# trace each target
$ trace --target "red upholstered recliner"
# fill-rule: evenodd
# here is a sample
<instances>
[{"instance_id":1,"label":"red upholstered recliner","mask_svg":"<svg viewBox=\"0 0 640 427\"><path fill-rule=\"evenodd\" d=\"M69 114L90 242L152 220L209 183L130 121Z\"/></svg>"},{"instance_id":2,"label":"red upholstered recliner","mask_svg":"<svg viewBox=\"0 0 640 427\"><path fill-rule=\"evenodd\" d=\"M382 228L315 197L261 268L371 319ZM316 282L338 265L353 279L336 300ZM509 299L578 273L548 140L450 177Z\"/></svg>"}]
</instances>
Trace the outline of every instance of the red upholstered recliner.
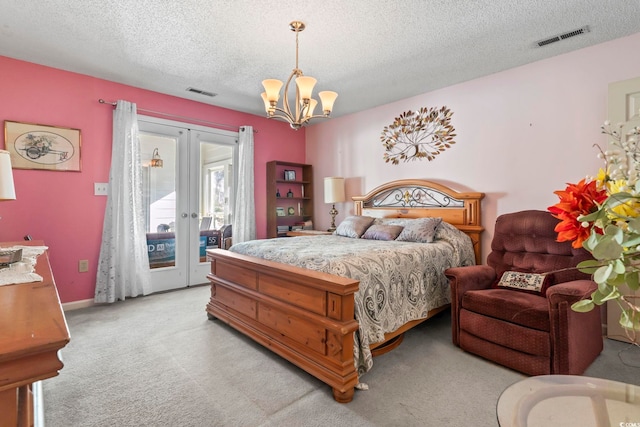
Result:
<instances>
[{"instance_id":1,"label":"red upholstered recliner","mask_svg":"<svg viewBox=\"0 0 640 427\"><path fill-rule=\"evenodd\" d=\"M574 249L569 242L558 243L554 228L559 221L546 211L530 210L502 215L497 218L494 235L486 265L450 268L444 272L450 280L452 303L451 310L453 343L464 350L529 375L558 374L582 374L603 349L600 307L586 313L575 312L569 307L584 296L588 296L598 287L589 276L574 269L553 273L553 280L545 295L528 293L514 289L495 286L505 270L544 273L576 266L580 261L591 258L585 249Z\"/></svg>"}]
</instances>

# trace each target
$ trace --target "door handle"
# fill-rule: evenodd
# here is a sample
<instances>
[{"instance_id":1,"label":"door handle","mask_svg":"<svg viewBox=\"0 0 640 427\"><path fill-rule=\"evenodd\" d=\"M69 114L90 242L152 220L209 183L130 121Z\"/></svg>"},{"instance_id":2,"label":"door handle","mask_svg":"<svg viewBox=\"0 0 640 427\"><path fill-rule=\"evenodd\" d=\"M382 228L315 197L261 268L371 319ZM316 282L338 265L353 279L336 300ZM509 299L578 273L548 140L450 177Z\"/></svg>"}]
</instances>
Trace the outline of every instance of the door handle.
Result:
<instances>
[{"instance_id":1,"label":"door handle","mask_svg":"<svg viewBox=\"0 0 640 427\"><path fill-rule=\"evenodd\" d=\"M191 217L195 219L196 218L198 218L198 214L197 213L193 213L192 212Z\"/></svg>"},{"instance_id":2,"label":"door handle","mask_svg":"<svg viewBox=\"0 0 640 427\"><path fill-rule=\"evenodd\" d=\"M188 216L188 214L186 213L182 213L181 216L183 218L187 218Z\"/></svg>"}]
</instances>

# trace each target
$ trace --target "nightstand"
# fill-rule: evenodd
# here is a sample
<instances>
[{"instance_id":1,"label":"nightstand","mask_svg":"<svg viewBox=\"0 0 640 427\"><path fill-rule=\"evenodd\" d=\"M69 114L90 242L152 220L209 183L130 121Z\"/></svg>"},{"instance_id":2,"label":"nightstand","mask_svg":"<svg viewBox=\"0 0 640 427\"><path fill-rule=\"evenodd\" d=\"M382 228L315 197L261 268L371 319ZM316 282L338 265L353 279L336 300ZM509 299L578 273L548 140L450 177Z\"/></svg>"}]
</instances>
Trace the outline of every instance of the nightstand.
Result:
<instances>
[{"instance_id":1,"label":"nightstand","mask_svg":"<svg viewBox=\"0 0 640 427\"><path fill-rule=\"evenodd\" d=\"M333 234L333 232L317 230L296 230L294 231L290 231L285 234L289 237L302 236L310 236L325 235L329 235Z\"/></svg>"}]
</instances>

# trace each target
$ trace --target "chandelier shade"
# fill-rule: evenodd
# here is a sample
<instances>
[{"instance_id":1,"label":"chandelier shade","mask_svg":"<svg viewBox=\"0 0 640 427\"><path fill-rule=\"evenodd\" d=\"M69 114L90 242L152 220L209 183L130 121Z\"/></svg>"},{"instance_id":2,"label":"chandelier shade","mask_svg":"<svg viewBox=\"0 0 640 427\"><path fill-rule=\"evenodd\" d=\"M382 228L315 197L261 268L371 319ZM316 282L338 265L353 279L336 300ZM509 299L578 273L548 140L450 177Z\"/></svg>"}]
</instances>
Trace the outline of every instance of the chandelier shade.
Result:
<instances>
[{"instance_id":1,"label":"chandelier shade","mask_svg":"<svg viewBox=\"0 0 640 427\"><path fill-rule=\"evenodd\" d=\"M305 29L305 24L300 21L292 21L289 28L296 33L296 60L295 67L285 83L276 79L266 79L261 82L265 90L261 95L268 118L274 118L286 121L296 130L309 123L312 118L329 118L338 94L332 91L323 91L318 93L322 107L322 115L314 115L314 111L318 101L313 98L313 90L317 82L315 78L308 76L304 76L302 71L298 67L298 33ZM289 90L291 81L295 81L295 96L293 108L289 105ZM284 84L284 93L281 105L278 105L281 90Z\"/></svg>"}]
</instances>

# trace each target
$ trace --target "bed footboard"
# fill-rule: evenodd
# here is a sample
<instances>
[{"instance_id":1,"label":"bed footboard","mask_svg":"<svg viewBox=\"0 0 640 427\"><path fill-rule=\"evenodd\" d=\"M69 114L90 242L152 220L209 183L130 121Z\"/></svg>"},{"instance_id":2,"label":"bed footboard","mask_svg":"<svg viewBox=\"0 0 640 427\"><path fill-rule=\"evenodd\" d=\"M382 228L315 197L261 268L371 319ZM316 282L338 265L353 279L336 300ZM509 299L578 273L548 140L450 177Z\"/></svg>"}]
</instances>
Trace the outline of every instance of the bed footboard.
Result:
<instances>
[{"instance_id":1,"label":"bed footboard","mask_svg":"<svg viewBox=\"0 0 640 427\"><path fill-rule=\"evenodd\" d=\"M211 284L211 297L206 309L209 317L221 320L332 387L335 400L342 403L351 402L358 379L354 363L353 344L353 334L359 326L354 318L354 294L358 289L359 281L242 255L219 249L207 250L207 258L211 263L211 273L207 276Z\"/></svg>"}]
</instances>

